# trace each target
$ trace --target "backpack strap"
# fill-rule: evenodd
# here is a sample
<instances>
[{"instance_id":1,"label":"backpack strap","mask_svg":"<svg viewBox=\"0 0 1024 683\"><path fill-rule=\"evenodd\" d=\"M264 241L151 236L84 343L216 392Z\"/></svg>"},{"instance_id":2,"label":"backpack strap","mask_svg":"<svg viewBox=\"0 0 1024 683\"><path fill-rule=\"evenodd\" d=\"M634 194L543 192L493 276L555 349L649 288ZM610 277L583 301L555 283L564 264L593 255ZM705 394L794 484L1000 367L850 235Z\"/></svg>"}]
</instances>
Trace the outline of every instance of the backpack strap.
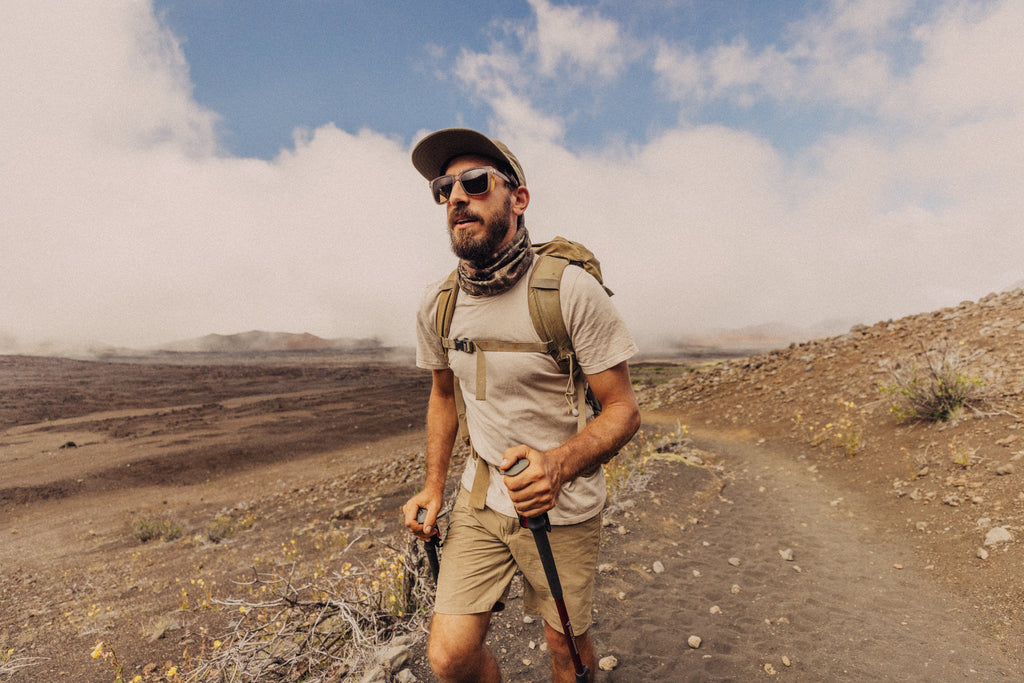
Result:
<instances>
[{"instance_id":1,"label":"backpack strap","mask_svg":"<svg viewBox=\"0 0 1024 683\"><path fill-rule=\"evenodd\" d=\"M590 392L583 377L583 373L577 362L576 354L565 324L560 305L560 288L562 275L566 267L574 262L562 256L548 253L538 253L538 261L531 277L528 299L531 318L539 336L549 341L551 347L550 354L557 364L561 372L567 375L566 399L578 421L578 431L583 431L586 425L586 406ZM595 414L601 410L594 400Z\"/></svg>"}]
</instances>

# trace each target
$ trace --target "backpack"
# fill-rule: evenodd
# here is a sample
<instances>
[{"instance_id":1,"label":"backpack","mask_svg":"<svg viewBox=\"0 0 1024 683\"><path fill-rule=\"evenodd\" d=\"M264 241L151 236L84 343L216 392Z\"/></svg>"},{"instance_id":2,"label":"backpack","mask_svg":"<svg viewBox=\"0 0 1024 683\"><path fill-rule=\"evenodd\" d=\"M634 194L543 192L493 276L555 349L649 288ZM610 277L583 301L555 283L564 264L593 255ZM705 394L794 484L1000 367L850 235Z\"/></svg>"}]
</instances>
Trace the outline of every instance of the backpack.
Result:
<instances>
[{"instance_id":1,"label":"backpack","mask_svg":"<svg viewBox=\"0 0 1024 683\"><path fill-rule=\"evenodd\" d=\"M600 411L600 405L587 387L561 313L560 302L560 280L565 267L571 264L581 267L598 281L610 297L612 293L604 284L599 261L590 250L581 244L557 236L552 241L531 245L538 259L530 278L528 298L530 317L541 342L505 342L448 338L459 289L457 279L457 269L451 273L441 287L436 313L435 328L447 359L449 349L477 354L477 400L484 400L486 395L486 364L484 352L491 351L545 352L554 359L562 373L568 375L566 397L578 422L578 430L582 431L586 424L586 405L590 404L596 416ZM464 400L458 380L455 395L459 426L459 435L467 444L469 440Z\"/></svg>"}]
</instances>

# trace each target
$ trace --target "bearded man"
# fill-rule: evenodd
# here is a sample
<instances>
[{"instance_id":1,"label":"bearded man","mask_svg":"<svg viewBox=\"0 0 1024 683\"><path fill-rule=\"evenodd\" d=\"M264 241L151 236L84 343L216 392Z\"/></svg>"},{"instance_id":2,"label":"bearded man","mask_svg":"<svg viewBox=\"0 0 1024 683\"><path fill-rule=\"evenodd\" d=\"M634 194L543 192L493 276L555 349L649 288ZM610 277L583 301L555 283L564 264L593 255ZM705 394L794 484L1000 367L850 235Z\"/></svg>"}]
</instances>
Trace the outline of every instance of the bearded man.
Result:
<instances>
[{"instance_id":1,"label":"bearded man","mask_svg":"<svg viewBox=\"0 0 1024 683\"><path fill-rule=\"evenodd\" d=\"M418 143L412 152L413 165L430 183L434 201L445 207L452 250L459 259L457 274L458 296L447 337L440 334L436 324L442 281L429 287L420 305L417 321L417 366L433 372L427 419L427 468L424 487L402 507L407 528L425 542L434 535L459 424L456 395L461 391L472 449L452 511L439 574L428 651L431 666L441 681L489 682L502 680L497 660L485 643L493 608L504 600L516 569L523 573L525 611L543 616L553 681L574 681L572 654L532 535L518 520L547 514L551 524L549 536L578 653L592 672L595 658L590 632L593 590L605 493L604 464L634 435L641 422L626 363L638 350L601 283L581 268L571 264L561 273L560 310L586 382L602 408L597 416L581 424L576 405L566 401L566 375L545 351L483 352L470 340L499 340L529 349L541 341L531 319L528 303L530 275L537 261L523 217L531 199L520 162L505 145L471 129L454 128L433 132ZM502 476L521 458L530 464L516 476Z\"/></svg>"}]
</instances>

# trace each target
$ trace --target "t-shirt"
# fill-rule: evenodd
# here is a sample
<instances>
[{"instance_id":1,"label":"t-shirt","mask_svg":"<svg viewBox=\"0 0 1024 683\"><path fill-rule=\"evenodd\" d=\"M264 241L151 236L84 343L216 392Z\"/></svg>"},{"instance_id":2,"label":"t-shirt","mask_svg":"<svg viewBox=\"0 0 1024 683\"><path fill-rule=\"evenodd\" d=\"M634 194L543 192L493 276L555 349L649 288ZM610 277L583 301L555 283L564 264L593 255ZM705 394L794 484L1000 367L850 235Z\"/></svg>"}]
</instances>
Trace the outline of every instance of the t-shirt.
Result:
<instances>
[{"instance_id":1,"label":"t-shirt","mask_svg":"<svg viewBox=\"0 0 1024 683\"><path fill-rule=\"evenodd\" d=\"M450 350L447 363L436 332L435 317L442 280L428 287L420 306L417 323L417 367L432 370L452 368L465 398L468 428L474 449L491 467L486 505L501 514L517 516L498 466L506 449L522 444L544 452L565 443L578 431L578 418L573 414L575 394L567 398L568 375L561 373L555 361L545 352L464 351ZM638 350L612 302L598 281L583 269L570 264L563 272L560 291L561 311L581 369L587 374L596 374L631 358ZM530 317L528 303L529 280L533 267L509 290L499 295L476 297L460 291L448 336L478 341L541 342ZM563 484L556 506L548 513L552 524L575 524L591 518L604 507L606 493L603 469L598 467L596 472ZM477 354L485 353L485 400L476 400ZM461 483L468 489L472 488L477 460L468 461Z\"/></svg>"}]
</instances>

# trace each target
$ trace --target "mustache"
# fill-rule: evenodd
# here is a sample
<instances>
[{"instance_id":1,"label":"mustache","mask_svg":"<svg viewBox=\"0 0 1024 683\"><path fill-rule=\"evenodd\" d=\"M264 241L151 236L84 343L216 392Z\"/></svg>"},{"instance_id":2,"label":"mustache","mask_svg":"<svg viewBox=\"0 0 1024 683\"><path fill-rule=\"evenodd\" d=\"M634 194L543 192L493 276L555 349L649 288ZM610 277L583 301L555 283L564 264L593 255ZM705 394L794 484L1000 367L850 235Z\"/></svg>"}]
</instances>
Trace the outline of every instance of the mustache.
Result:
<instances>
[{"instance_id":1,"label":"mustache","mask_svg":"<svg viewBox=\"0 0 1024 683\"><path fill-rule=\"evenodd\" d=\"M471 211L464 209L457 209L448 215L448 224L450 228L454 227L455 223L461 220L467 220L484 222L480 216Z\"/></svg>"}]
</instances>

